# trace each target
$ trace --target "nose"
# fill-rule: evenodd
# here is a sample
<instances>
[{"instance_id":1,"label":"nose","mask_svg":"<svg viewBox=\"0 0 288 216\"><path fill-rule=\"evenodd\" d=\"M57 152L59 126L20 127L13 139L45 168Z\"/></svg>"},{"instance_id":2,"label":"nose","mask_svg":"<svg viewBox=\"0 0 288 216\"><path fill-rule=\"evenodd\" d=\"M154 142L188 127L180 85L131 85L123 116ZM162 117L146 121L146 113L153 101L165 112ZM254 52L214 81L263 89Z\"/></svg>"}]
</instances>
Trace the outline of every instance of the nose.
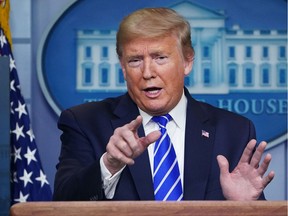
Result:
<instances>
[{"instance_id":1,"label":"nose","mask_svg":"<svg viewBox=\"0 0 288 216\"><path fill-rule=\"evenodd\" d=\"M153 68L153 64L152 61L148 60L145 60L143 66L142 70L142 74L144 79L149 79L154 78L158 75L157 74L154 67Z\"/></svg>"}]
</instances>

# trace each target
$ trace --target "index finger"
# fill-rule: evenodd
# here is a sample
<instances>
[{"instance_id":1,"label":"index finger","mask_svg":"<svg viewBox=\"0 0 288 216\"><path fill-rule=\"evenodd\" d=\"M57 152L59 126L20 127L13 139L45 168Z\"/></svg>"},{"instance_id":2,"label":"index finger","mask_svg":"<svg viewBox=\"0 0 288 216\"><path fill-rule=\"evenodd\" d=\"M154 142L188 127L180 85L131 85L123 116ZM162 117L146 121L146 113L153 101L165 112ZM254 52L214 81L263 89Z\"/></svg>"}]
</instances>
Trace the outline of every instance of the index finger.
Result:
<instances>
[{"instance_id":1,"label":"index finger","mask_svg":"<svg viewBox=\"0 0 288 216\"><path fill-rule=\"evenodd\" d=\"M140 126L142 123L142 116L138 115L136 118L129 123L127 125L128 129L132 131L137 131L137 130Z\"/></svg>"},{"instance_id":2,"label":"index finger","mask_svg":"<svg viewBox=\"0 0 288 216\"><path fill-rule=\"evenodd\" d=\"M249 163L251 158L256 144L256 140L255 139L251 139L253 140L250 140L245 148L241 157L239 163Z\"/></svg>"}]
</instances>

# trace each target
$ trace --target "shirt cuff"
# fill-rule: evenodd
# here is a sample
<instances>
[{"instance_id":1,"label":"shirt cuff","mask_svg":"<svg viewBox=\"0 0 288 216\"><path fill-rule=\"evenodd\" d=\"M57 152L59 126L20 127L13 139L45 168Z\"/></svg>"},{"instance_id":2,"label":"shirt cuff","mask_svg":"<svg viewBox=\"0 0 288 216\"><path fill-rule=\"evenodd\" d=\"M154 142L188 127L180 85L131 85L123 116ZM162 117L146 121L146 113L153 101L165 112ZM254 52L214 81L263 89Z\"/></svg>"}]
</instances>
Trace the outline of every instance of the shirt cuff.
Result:
<instances>
[{"instance_id":1,"label":"shirt cuff","mask_svg":"<svg viewBox=\"0 0 288 216\"><path fill-rule=\"evenodd\" d=\"M105 153L101 156L100 161L101 176L103 184L102 186L104 190L106 198L108 199L112 199L114 196L117 184L120 178L120 176L123 170L126 166L123 167L123 168L113 175L110 172L105 165L103 159L104 154L107 154Z\"/></svg>"}]
</instances>

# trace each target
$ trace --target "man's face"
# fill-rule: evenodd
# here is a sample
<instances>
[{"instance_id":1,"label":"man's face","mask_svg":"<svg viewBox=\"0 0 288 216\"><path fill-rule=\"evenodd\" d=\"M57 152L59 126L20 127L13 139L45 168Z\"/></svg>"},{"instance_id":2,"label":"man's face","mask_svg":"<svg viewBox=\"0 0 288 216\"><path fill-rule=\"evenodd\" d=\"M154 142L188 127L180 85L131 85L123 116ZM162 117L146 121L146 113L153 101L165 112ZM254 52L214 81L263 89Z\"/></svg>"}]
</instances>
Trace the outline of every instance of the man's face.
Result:
<instances>
[{"instance_id":1,"label":"man's face","mask_svg":"<svg viewBox=\"0 0 288 216\"><path fill-rule=\"evenodd\" d=\"M165 114L172 110L177 104L182 96L184 84L184 79L185 75L188 75L192 67L192 62L188 62L184 60L181 50L177 42L176 37L172 36L166 36L166 37L155 39L135 39L123 45L123 54L120 60L125 78L127 82L128 93L140 109L152 115L160 115Z\"/></svg>"}]
</instances>

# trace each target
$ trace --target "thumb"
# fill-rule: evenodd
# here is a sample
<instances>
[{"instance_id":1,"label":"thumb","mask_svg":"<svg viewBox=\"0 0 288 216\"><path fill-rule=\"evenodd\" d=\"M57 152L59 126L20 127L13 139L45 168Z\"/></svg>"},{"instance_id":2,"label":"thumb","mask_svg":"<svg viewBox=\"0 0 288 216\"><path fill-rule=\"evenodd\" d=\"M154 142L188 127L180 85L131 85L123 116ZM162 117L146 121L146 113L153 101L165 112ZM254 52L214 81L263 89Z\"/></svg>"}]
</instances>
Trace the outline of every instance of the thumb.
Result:
<instances>
[{"instance_id":1,"label":"thumb","mask_svg":"<svg viewBox=\"0 0 288 216\"><path fill-rule=\"evenodd\" d=\"M217 161L220 169L220 174L221 176L225 175L224 176L229 174L229 164L227 159L222 155L218 155L217 157Z\"/></svg>"},{"instance_id":2,"label":"thumb","mask_svg":"<svg viewBox=\"0 0 288 216\"><path fill-rule=\"evenodd\" d=\"M152 143L159 139L161 135L161 132L159 130L155 130L157 131L154 131L148 134L147 136L140 138L142 146L145 148L146 148Z\"/></svg>"},{"instance_id":3,"label":"thumb","mask_svg":"<svg viewBox=\"0 0 288 216\"><path fill-rule=\"evenodd\" d=\"M135 152L133 156L134 158L140 155L149 145L157 140L161 136L161 132L157 130L158 131L154 131L150 133L146 136L139 138L139 144L141 147L137 150L139 151Z\"/></svg>"}]
</instances>

